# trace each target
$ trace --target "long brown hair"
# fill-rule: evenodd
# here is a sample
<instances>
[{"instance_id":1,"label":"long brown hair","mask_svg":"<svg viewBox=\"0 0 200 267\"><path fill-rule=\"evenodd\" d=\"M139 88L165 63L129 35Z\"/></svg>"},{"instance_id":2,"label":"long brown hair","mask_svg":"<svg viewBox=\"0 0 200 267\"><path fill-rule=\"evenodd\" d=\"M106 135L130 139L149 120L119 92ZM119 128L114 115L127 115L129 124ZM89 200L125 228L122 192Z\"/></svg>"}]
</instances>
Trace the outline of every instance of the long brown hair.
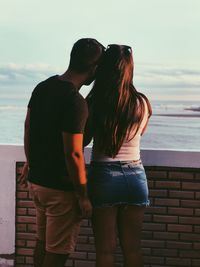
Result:
<instances>
[{"instance_id":1,"label":"long brown hair","mask_svg":"<svg viewBox=\"0 0 200 267\"><path fill-rule=\"evenodd\" d=\"M117 154L126 137L132 139L137 132L145 114L145 105L144 101L146 101L150 116L152 113L151 106L146 96L136 90L133 84L133 62L132 51L130 47L122 45L110 45L105 52L101 62L98 67L96 74L96 79L93 87L90 93L88 94L87 99L91 113L92 126L96 142L99 150L109 156L114 158ZM130 132L134 129L134 136L130 136Z\"/></svg>"}]
</instances>

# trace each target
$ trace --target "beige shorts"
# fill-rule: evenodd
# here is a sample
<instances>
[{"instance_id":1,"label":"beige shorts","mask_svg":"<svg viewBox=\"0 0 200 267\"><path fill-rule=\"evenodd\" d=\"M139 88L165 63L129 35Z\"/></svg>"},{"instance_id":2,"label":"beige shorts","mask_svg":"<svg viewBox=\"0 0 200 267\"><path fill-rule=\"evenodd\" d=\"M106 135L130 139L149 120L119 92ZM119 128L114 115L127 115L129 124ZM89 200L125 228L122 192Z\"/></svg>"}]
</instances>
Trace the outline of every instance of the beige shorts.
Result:
<instances>
[{"instance_id":1,"label":"beige shorts","mask_svg":"<svg viewBox=\"0 0 200 267\"><path fill-rule=\"evenodd\" d=\"M79 233L81 220L80 211L77 199L74 192L67 192L48 188L41 186L35 184L29 183L29 189L36 207L36 226L37 239L45 242L46 251L53 253L60 254L68 254L74 251L75 246L77 238Z\"/></svg>"}]
</instances>

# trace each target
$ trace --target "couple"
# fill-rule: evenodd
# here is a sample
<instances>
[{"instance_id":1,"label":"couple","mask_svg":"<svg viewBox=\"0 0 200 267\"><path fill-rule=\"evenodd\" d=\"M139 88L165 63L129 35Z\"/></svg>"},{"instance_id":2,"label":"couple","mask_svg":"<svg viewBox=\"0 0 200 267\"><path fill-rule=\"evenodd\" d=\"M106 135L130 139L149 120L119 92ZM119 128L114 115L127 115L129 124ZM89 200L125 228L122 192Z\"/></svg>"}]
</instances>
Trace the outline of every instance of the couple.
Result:
<instances>
[{"instance_id":1,"label":"couple","mask_svg":"<svg viewBox=\"0 0 200 267\"><path fill-rule=\"evenodd\" d=\"M133 85L133 60L131 47L123 45L108 45L107 50L95 39L85 38L77 41L71 51L69 67L63 75L56 75L38 84L34 90L28 105L28 109L25 124L24 144L27 161L24 166L19 182L25 184L28 175L28 183L36 208L37 230L37 240L34 255L34 267L62 267L75 246L82 218L91 216L96 248L96 267L114 267L114 255L117 232L124 257L125 267L143 267L140 243L144 209L148 204L148 191L146 175L140 159L140 137L145 131L151 112L151 107L147 97L136 90ZM93 137L93 147L90 166L87 179L84 162L83 146L89 144ZM88 85L95 79L94 85L86 100L80 95L79 90L82 85Z\"/></svg>"}]
</instances>

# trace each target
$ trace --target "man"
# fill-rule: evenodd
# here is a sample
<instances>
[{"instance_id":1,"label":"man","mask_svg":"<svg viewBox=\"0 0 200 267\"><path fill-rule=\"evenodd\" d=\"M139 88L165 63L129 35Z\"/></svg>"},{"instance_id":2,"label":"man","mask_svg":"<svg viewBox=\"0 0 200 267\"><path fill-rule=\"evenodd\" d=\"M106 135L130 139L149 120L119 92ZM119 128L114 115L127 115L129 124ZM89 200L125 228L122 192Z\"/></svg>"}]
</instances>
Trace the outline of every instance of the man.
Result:
<instances>
[{"instance_id":1,"label":"man","mask_svg":"<svg viewBox=\"0 0 200 267\"><path fill-rule=\"evenodd\" d=\"M80 226L81 217L89 217L91 214L91 205L87 196L86 177L83 150L83 133L88 114L87 104L84 98L78 92L82 85L88 85L94 80L96 68L103 52L103 46L94 39L88 38L77 40L72 49L69 66L66 72L62 75L56 75L38 84L34 90L28 105L28 109L25 122L25 132L24 139L25 151L27 162L24 167L19 182L25 185L27 171L30 190L36 207L37 231L37 240L34 255L34 267L63 267L68 256L74 249Z\"/></svg>"}]
</instances>

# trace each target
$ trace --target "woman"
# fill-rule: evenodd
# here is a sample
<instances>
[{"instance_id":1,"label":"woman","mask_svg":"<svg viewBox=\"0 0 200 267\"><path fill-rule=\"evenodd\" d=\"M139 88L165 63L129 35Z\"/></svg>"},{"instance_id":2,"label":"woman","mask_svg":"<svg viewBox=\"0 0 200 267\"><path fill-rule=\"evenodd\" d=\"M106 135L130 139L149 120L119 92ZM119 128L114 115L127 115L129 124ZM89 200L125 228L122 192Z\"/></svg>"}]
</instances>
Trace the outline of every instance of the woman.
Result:
<instances>
[{"instance_id":1,"label":"woman","mask_svg":"<svg viewBox=\"0 0 200 267\"><path fill-rule=\"evenodd\" d=\"M138 92L133 85L133 60L131 47L123 45L109 45L97 70L95 83L87 98L90 114L85 133L85 143L88 144L93 136L94 140L88 178L88 191L93 207L92 224L95 238L96 252L96 267L110 267L114 266L114 252L116 247L117 237L117 231L122 250L126 267L142 267L143 263L140 244L141 240L141 232L144 212L144 208L148 205L148 191L146 175L140 157L140 137L144 132L148 123L148 119L152 113L150 104L146 96Z\"/></svg>"}]
</instances>

